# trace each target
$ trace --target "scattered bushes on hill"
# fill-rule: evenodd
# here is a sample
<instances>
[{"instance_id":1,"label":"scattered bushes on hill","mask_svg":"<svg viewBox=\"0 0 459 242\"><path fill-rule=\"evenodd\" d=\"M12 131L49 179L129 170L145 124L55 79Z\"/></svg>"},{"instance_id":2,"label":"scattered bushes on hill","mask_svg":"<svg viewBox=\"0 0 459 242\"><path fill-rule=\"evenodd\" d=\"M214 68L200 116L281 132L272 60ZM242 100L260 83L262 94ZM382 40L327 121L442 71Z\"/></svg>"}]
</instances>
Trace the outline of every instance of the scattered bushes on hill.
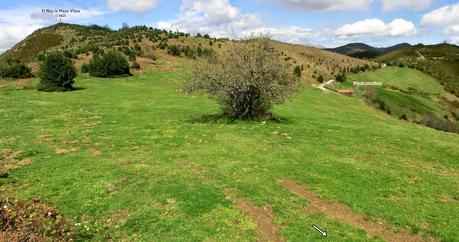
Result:
<instances>
[{"instance_id":1,"label":"scattered bushes on hill","mask_svg":"<svg viewBox=\"0 0 459 242\"><path fill-rule=\"evenodd\" d=\"M72 63L71 59L66 57L60 52L54 52L47 55L46 56L40 67L40 82L38 86L38 90L47 92L56 91L68 91L73 89L74 79L77 75L76 71Z\"/></svg>"},{"instance_id":2,"label":"scattered bushes on hill","mask_svg":"<svg viewBox=\"0 0 459 242\"><path fill-rule=\"evenodd\" d=\"M31 73L31 69L24 64L19 62L10 62L2 66L0 66L0 77L11 78L28 78L33 77L33 74Z\"/></svg>"},{"instance_id":3,"label":"scattered bushes on hill","mask_svg":"<svg viewBox=\"0 0 459 242\"><path fill-rule=\"evenodd\" d=\"M128 62L123 55L118 52L111 51L101 56L95 55L88 66L89 75L97 77L113 77L118 76L131 75Z\"/></svg>"},{"instance_id":4,"label":"scattered bushes on hill","mask_svg":"<svg viewBox=\"0 0 459 242\"><path fill-rule=\"evenodd\" d=\"M273 104L281 103L293 95L299 86L299 81L289 72L288 65L280 60L280 54L264 39L257 39L234 44L222 56L216 57L208 57L195 61L193 65L191 74L186 81L185 90L186 92L204 91L209 93L221 103L224 113L231 118L251 119L256 118L270 118L268 111Z\"/></svg>"}]
</instances>

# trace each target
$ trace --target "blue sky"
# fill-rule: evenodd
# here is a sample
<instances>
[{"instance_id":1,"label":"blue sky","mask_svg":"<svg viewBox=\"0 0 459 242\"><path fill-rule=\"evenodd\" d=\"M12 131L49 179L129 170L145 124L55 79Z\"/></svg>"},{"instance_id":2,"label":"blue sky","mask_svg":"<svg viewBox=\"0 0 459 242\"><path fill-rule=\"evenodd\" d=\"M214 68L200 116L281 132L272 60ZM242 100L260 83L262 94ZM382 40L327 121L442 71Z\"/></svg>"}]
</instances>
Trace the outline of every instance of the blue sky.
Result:
<instances>
[{"instance_id":1,"label":"blue sky","mask_svg":"<svg viewBox=\"0 0 459 242\"><path fill-rule=\"evenodd\" d=\"M351 42L363 42L377 46L387 46L403 42L431 44L445 41L459 45L459 1L443 0L243 0L100 0L44 0L40 1L24 0L9 1L1 0L0 13L0 52L4 51L35 30L58 22L54 15L43 15L40 9L67 9L72 8L81 10L80 14L68 14L62 21L71 23L107 25L114 29L120 28L124 22L130 25L144 25L193 33L208 33L217 37L244 38L254 34L267 34L276 39L287 42L327 47L333 47Z\"/></svg>"}]
</instances>

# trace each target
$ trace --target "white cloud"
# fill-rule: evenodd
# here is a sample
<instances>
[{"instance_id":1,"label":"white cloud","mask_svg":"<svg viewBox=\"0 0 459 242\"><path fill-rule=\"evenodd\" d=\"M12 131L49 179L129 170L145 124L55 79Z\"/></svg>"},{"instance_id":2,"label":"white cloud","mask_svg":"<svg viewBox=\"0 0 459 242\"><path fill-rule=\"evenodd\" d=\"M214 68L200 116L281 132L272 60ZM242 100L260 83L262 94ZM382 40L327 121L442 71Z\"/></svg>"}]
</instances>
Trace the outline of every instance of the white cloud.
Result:
<instances>
[{"instance_id":1,"label":"white cloud","mask_svg":"<svg viewBox=\"0 0 459 242\"><path fill-rule=\"evenodd\" d=\"M239 15L239 11L236 7L232 6L228 0L183 0L180 8L181 14L183 19L192 19L197 20L204 21L204 24L211 25L217 25L227 23L232 21Z\"/></svg>"},{"instance_id":2,"label":"white cloud","mask_svg":"<svg viewBox=\"0 0 459 242\"><path fill-rule=\"evenodd\" d=\"M259 0L266 2L274 2L290 8L297 9L305 10L324 11L349 10L352 9L366 9L370 5L373 0Z\"/></svg>"},{"instance_id":3,"label":"white cloud","mask_svg":"<svg viewBox=\"0 0 459 242\"><path fill-rule=\"evenodd\" d=\"M444 33L448 35L453 34L459 34L459 24L457 25L455 25L447 27L444 31Z\"/></svg>"},{"instance_id":4,"label":"white cloud","mask_svg":"<svg viewBox=\"0 0 459 242\"><path fill-rule=\"evenodd\" d=\"M455 3L457 4L447 5L432 11L424 15L423 16L421 20L422 25L427 26L446 26L454 24L459 24L459 3Z\"/></svg>"},{"instance_id":5,"label":"white cloud","mask_svg":"<svg viewBox=\"0 0 459 242\"><path fill-rule=\"evenodd\" d=\"M450 37L449 42L454 44L459 45L459 36L452 36L454 37Z\"/></svg>"},{"instance_id":6,"label":"white cloud","mask_svg":"<svg viewBox=\"0 0 459 242\"><path fill-rule=\"evenodd\" d=\"M177 19L169 21L158 21L157 27L163 29L186 32L194 34L199 33L206 33L216 37L227 37L236 39L249 37L253 35L263 34L268 35L274 39L292 43L304 43L318 36L318 33L306 28L292 26L288 27L280 27L278 28L265 26L259 15L255 13L240 13L240 10L234 6L227 0L182 0L180 15Z\"/></svg>"},{"instance_id":7,"label":"white cloud","mask_svg":"<svg viewBox=\"0 0 459 242\"><path fill-rule=\"evenodd\" d=\"M421 24L424 26L439 27L443 28L443 34L448 38L450 43L459 44L459 1L458 3L444 6L434 10L424 15L421 20Z\"/></svg>"},{"instance_id":8,"label":"white cloud","mask_svg":"<svg viewBox=\"0 0 459 242\"><path fill-rule=\"evenodd\" d=\"M119 11L125 10L132 11L140 13L144 12L153 8L158 4L159 0L107 0L107 4L109 9L116 12Z\"/></svg>"},{"instance_id":9,"label":"white cloud","mask_svg":"<svg viewBox=\"0 0 459 242\"><path fill-rule=\"evenodd\" d=\"M236 31L240 32L250 28L257 27L261 24L261 20L257 14L240 14L240 11L227 0L182 0L179 17L177 19L169 21L161 21L157 23L157 27L172 30L177 30L194 34L199 33L207 33L219 37L227 36L230 32Z\"/></svg>"},{"instance_id":10,"label":"white cloud","mask_svg":"<svg viewBox=\"0 0 459 242\"><path fill-rule=\"evenodd\" d=\"M254 29L250 29L242 33L243 37L250 37L250 35L266 35L274 39L285 42L292 43L300 43L304 44L309 42L320 37L320 33L307 28L300 27L296 26L291 26L287 27L276 28L272 27L262 27Z\"/></svg>"},{"instance_id":11,"label":"white cloud","mask_svg":"<svg viewBox=\"0 0 459 242\"><path fill-rule=\"evenodd\" d=\"M379 19L374 18L372 19L367 19L350 24L346 24L335 31L335 34L340 37L359 36L365 35L386 36L407 36L415 33L416 29L413 23L409 21L402 19L396 19L391 22L387 24Z\"/></svg>"},{"instance_id":12,"label":"white cloud","mask_svg":"<svg viewBox=\"0 0 459 242\"><path fill-rule=\"evenodd\" d=\"M274 39L292 43L304 43L313 38L317 33L309 29L300 27L280 27L278 28L265 26L259 15L255 13L242 13L227 0L182 0L181 12L179 16L176 20L166 21L161 21L156 24L158 28L188 32L193 34L200 33L206 33L216 37L227 37L236 39L245 38L255 35L261 34L268 35Z\"/></svg>"},{"instance_id":13,"label":"white cloud","mask_svg":"<svg viewBox=\"0 0 459 242\"><path fill-rule=\"evenodd\" d=\"M383 5L383 9L387 11L394 10L402 8L406 8L414 10L419 10L427 8L432 4L432 0L381 0L381 1Z\"/></svg>"}]
</instances>

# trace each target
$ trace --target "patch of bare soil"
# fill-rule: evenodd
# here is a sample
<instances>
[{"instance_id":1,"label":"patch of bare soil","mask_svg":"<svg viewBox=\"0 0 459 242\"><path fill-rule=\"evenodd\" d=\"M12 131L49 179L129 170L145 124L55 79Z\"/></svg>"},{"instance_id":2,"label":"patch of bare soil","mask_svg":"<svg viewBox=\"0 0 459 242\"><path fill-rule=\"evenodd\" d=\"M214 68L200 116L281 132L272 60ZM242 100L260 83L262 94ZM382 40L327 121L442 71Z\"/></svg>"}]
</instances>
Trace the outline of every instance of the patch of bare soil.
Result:
<instances>
[{"instance_id":1,"label":"patch of bare soil","mask_svg":"<svg viewBox=\"0 0 459 242\"><path fill-rule=\"evenodd\" d=\"M102 152L98 150L90 150L89 152L91 155L98 156L102 155Z\"/></svg>"},{"instance_id":2,"label":"patch of bare soil","mask_svg":"<svg viewBox=\"0 0 459 242\"><path fill-rule=\"evenodd\" d=\"M2 172L18 168L19 167L29 165L33 162L32 158L21 159L17 159L17 156L21 154L22 152L23 151L19 151L15 152L12 150L8 148L1 148L0 151L0 172Z\"/></svg>"},{"instance_id":3,"label":"patch of bare soil","mask_svg":"<svg viewBox=\"0 0 459 242\"><path fill-rule=\"evenodd\" d=\"M243 199L233 199L231 193L227 192L226 198L234 203L238 208L242 212L251 218L252 221L256 224L257 228L257 232L259 237L258 241L268 242L282 242L286 240L280 235L278 226L274 224L275 216L270 206L259 207L255 205L251 202Z\"/></svg>"},{"instance_id":4,"label":"patch of bare soil","mask_svg":"<svg viewBox=\"0 0 459 242\"><path fill-rule=\"evenodd\" d=\"M24 202L0 200L0 241L32 241L36 242L47 241L73 241L74 231L69 223L51 207L35 202Z\"/></svg>"},{"instance_id":5,"label":"patch of bare soil","mask_svg":"<svg viewBox=\"0 0 459 242\"><path fill-rule=\"evenodd\" d=\"M378 236L388 241L395 242L405 242L436 241L435 239L426 237L419 234L415 235L408 231L404 230L399 232L395 232L388 229L386 221L378 222L370 221L362 214L357 214L350 208L343 204L336 202L329 202L321 199L314 193L310 191L304 186L298 184L291 180L285 179L277 181L283 186L293 193L304 199L309 200L310 205L304 209L307 212L319 212L340 221L347 223L364 230L367 232L367 236L371 238Z\"/></svg>"},{"instance_id":6,"label":"patch of bare soil","mask_svg":"<svg viewBox=\"0 0 459 242\"><path fill-rule=\"evenodd\" d=\"M110 219L107 219L106 224L104 224L108 227L114 227L116 228L120 226L122 220L127 218L132 214L128 212L129 211L121 210L113 214L112 215Z\"/></svg>"},{"instance_id":7,"label":"patch of bare soil","mask_svg":"<svg viewBox=\"0 0 459 242\"><path fill-rule=\"evenodd\" d=\"M59 148L56 148L55 151L56 155L62 155L71 153L75 152L79 150L78 148L61 148L63 149Z\"/></svg>"}]
</instances>

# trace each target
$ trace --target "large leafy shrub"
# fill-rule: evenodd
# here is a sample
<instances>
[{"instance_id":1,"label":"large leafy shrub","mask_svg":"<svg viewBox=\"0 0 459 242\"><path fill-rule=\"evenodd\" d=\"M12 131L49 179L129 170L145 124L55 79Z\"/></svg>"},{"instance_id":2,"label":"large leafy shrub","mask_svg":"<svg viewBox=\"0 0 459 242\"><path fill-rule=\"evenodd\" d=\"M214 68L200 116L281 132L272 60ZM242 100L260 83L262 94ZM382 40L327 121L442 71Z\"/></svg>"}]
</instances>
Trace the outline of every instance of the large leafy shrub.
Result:
<instances>
[{"instance_id":1,"label":"large leafy shrub","mask_svg":"<svg viewBox=\"0 0 459 242\"><path fill-rule=\"evenodd\" d=\"M230 46L229 50L225 52L220 56L212 57L207 56L194 62L190 77L186 80L185 91L192 92L201 90L208 93L219 101L225 114L232 118L252 119L253 118L266 118L270 117L268 111L272 105L280 103L291 97L295 92L299 86L299 81L291 73L286 63L282 61L278 52L272 47L267 39L257 39L234 43Z\"/></svg>"},{"instance_id":2,"label":"large leafy shrub","mask_svg":"<svg viewBox=\"0 0 459 242\"><path fill-rule=\"evenodd\" d=\"M129 64L123 55L118 52L111 51L101 56L95 55L88 66L90 76L98 77L112 77L130 75Z\"/></svg>"},{"instance_id":3,"label":"large leafy shrub","mask_svg":"<svg viewBox=\"0 0 459 242\"><path fill-rule=\"evenodd\" d=\"M54 52L45 56L43 61L40 67L40 75L39 73L40 81L38 88L39 90L48 92L53 91L68 91L73 89L74 78L78 76L70 58L64 56L61 52Z\"/></svg>"}]
</instances>

